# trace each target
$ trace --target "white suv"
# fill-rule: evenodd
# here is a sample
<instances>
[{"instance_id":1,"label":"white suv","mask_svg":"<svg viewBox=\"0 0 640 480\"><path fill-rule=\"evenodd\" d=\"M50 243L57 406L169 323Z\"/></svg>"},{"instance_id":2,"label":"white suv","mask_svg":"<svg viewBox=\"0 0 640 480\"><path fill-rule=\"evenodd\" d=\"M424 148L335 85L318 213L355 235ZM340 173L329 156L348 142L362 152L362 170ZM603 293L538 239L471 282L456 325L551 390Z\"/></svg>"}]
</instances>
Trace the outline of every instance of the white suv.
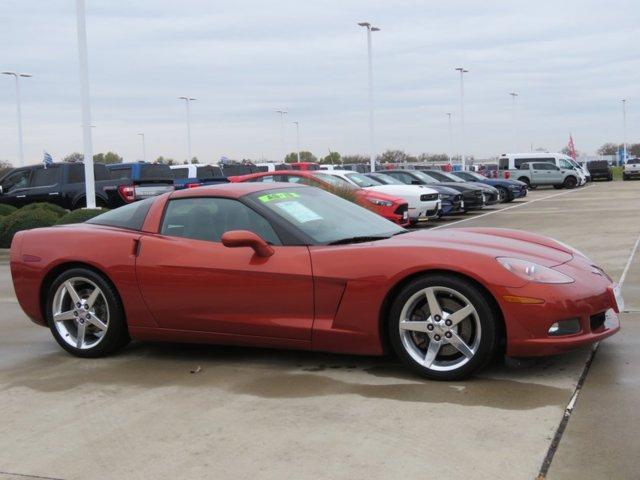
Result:
<instances>
[{"instance_id":1,"label":"white suv","mask_svg":"<svg viewBox=\"0 0 640 480\"><path fill-rule=\"evenodd\" d=\"M364 189L378 191L385 194L404 199L408 203L410 220L413 224L426 221L431 218L436 218L440 212L441 206L441 202L437 191L428 187L417 185L386 185L379 182L360 173L348 170L324 170L323 173L341 178L351 184Z\"/></svg>"}]
</instances>

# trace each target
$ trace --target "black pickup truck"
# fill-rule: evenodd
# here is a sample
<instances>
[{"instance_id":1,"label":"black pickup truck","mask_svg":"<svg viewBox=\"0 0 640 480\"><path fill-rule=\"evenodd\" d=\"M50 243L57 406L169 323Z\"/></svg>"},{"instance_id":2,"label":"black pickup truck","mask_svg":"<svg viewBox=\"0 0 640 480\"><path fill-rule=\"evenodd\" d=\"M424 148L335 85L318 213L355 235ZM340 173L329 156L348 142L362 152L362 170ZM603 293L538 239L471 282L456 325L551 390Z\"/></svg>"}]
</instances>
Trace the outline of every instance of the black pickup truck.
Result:
<instances>
[{"instance_id":1,"label":"black pickup truck","mask_svg":"<svg viewBox=\"0 0 640 480\"><path fill-rule=\"evenodd\" d=\"M84 174L84 165L80 163L54 163L48 166L36 165L13 169L0 178L0 203L21 207L29 203L42 202L52 203L71 210L86 206ZM172 180L166 180L162 183L155 179L147 185L144 180L133 180L129 178L114 178L104 164L95 163L94 168L96 203L98 207L113 208L147 197L152 193L159 194L173 189Z\"/></svg>"},{"instance_id":2,"label":"black pickup truck","mask_svg":"<svg viewBox=\"0 0 640 480\"><path fill-rule=\"evenodd\" d=\"M596 160L587 162L586 166L591 176L591 180L600 179L604 179L608 181L613 181L613 175L612 168L606 160Z\"/></svg>"}]
</instances>

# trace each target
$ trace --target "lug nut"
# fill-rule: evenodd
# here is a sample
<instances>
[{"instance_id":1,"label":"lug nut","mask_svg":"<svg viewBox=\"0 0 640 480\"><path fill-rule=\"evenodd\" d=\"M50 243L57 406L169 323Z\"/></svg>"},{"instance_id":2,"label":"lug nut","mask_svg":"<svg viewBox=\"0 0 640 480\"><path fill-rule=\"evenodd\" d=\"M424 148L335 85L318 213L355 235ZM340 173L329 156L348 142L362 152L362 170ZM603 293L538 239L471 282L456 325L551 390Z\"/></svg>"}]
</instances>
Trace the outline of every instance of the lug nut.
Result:
<instances>
[{"instance_id":1,"label":"lug nut","mask_svg":"<svg viewBox=\"0 0 640 480\"><path fill-rule=\"evenodd\" d=\"M446 320L445 323L447 326L451 326L452 325L452 321L450 320Z\"/></svg>"},{"instance_id":2,"label":"lug nut","mask_svg":"<svg viewBox=\"0 0 640 480\"><path fill-rule=\"evenodd\" d=\"M74 316L78 317L79 315L78 311L74 311Z\"/></svg>"},{"instance_id":3,"label":"lug nut","mask_svg":"<svg viewBox=\"0 0 640 480\"><path fill-rule=\"evenodd\" d=\"M446 338L451 338L452 336L451 332L446 332L445 335Z\"/></svg>"},{"instance_id":4,"label":"lug nut","mask_svg":"<svg viewBox=\"0 0 640 480\"><path fill-rule=\"evenodd\" d=\"M427 327L428 330L431 331L435 328L434 327L432 324L428 324Z\"/></svg>"},{"instance_id":5,"label":"lug nut","mask_svg":"<svg viewBox=\"0 0 640 480\"><path fill-rule=\"evenodd\" d=\"M439 322L441 320L441 316L439 315L435 315L434 319Z\"/></svg>"},{"instance_id":6,"label":"lug nut","mask_svg":"<svg viewBox=\"0 0 640 480\"><path fill-rule=\"evenodd\" d=\"M86 319L90 319L91 317L90 313L89 315L88 313L86 316Z\"/></svg>"},{"instance_id":7,"label":"lug nut","mask_svg":"<svg viewBox=\"0 0 640 480\"><path fill-rule=\"evenodd\" d=\"M84 305L85 310L89 310L89 305L87 304Z\"/></svg>"},{"instance_id":8,"label":"lug nut","mask_svg":"<svg viewBox=\"0 0 640 480\"><path fill-rule=\"evenodd\" d=\"M441 337L439 335L435 335L434 338L435 341L440 341Z\"/></svg>"},{"instance_id":9,"label":"lug nut","mask_svg":"<svg viewBox=\"0 0 640 480\"><path fill-rule=\"evenodd\" d=\"M77 304L76 302L76 307L79 308L81 308L81 304L79 301Z\"/></svg>"}]
</instances>

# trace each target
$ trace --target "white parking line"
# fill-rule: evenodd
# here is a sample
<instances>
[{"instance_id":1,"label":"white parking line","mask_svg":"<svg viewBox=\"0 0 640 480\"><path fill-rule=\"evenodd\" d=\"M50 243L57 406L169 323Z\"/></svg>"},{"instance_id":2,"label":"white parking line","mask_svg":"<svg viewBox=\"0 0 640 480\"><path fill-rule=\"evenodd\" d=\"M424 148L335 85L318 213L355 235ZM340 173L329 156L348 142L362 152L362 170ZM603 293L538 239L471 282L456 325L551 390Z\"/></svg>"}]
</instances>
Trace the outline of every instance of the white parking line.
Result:
<instances>
[{"instance_id":1,"label":"white parking line","mask_svg":"<svg viewBox=\"0 0 640 480\"><path fill-rule=\"evenodd\" d=\"M583 192L587 189L593 187L593 185L589 185L578 189L574 189L540 198L538 198L497 210L490 211L476 216L470 217L449 223L431 228L433 230L441 228L445 228L456 224L468 221L477 219L494 214L529 205L539 201L546 200L557 197L577 192Z\"/></svg>"},{"instance_id":2,"label":"white parking line","mask_svg":"<svg viewBox=\"0 0 640 480\"><path fill-rule=\"evenodd\" d=\"M618 283L622 286L626 278L628 272L630 268L638 248L640 244L640 234L639 234L626 264L623 270L623 272Z\"/></svg>"}]
</instances>

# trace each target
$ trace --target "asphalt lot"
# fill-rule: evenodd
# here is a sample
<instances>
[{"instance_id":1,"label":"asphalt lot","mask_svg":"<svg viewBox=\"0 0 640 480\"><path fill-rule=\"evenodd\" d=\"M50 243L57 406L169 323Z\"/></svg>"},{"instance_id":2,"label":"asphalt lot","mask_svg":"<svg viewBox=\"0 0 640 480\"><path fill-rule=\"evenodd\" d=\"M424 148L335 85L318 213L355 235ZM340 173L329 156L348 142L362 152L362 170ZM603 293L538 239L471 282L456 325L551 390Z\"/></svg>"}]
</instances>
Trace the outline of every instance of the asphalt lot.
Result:
<instances>
[{"instance_id":1,"label":"asphalt lot","mask_svg":"<svg viewBox=\"0 0 640 480\"><path fill-rule=\"evenodd\" d=\"M589 349L531 362L496 363L474 380L452 383L427 382L410 375L392 359L210 346L133 344L115 357L87 361L69 356L57 346L47 330L31 324L21 312L13 294L6 260L0 272L0 479L26 478L21 475L60 479L188 479L211 478L258 479L381 479L407 477L462 479L535 479L590 355ZM428 229L488 226L525 229L552 236L583 250L618 280L625 272L624 293L629 313L623 314L623 332L600 344L548 474L547 479L638 478L640 466L638 441L640 386L640 254L629 260L640 233L640 182L606 182L572 191L536 190L525 200L436 223Z\"/></svg>"}]
</instances>

